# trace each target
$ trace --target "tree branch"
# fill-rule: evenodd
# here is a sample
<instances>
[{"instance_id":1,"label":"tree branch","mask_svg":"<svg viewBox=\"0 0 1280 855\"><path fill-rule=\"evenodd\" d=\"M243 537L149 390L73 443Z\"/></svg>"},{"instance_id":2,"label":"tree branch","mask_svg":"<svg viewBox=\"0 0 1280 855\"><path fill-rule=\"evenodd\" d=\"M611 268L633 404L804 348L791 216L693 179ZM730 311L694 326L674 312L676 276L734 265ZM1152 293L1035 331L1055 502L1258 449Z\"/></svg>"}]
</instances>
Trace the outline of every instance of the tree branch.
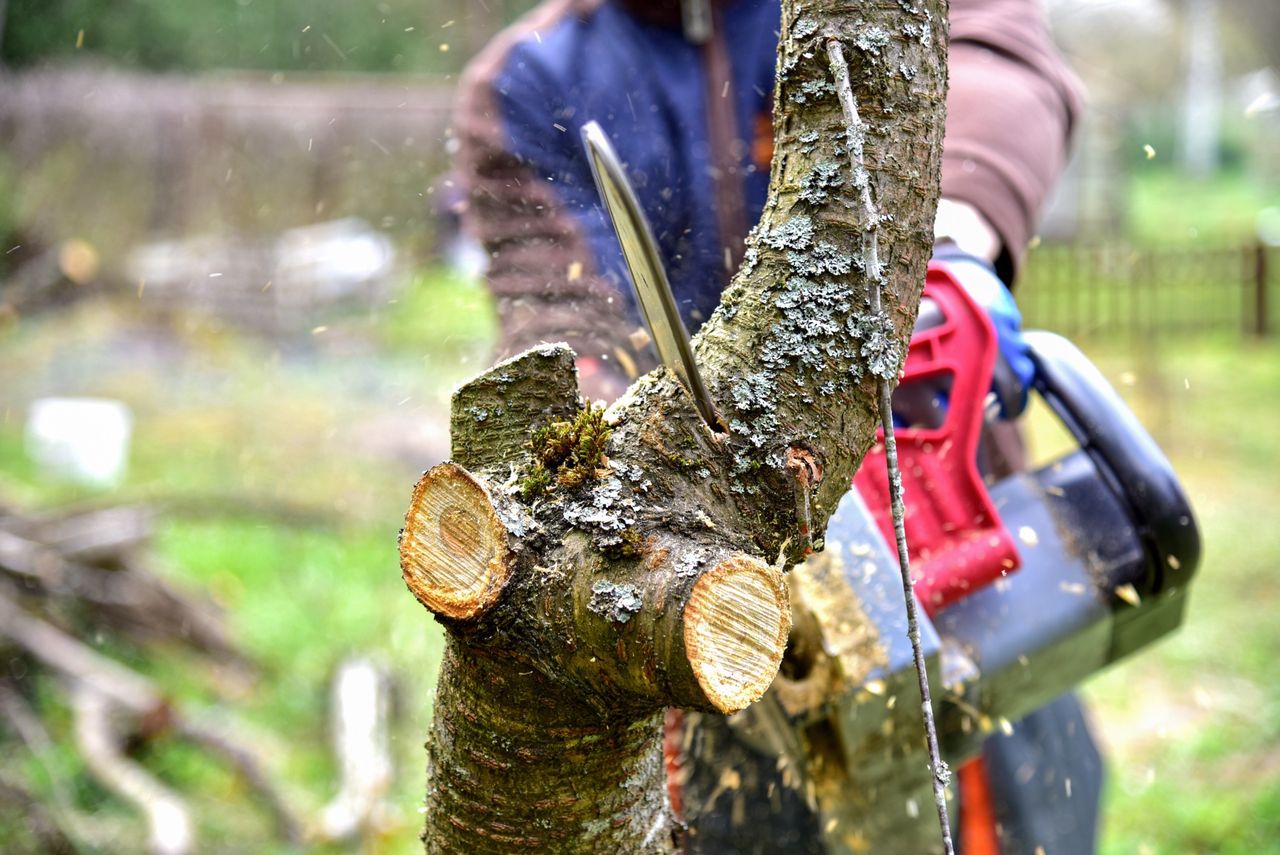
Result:
<instances>
[{"instance_id":1,"label":"tree branch","mask_svg":"<svg viewBox=\"0 0 1280 855\"><path fill-rule=\"evenodd\" d=\"M193 849L194 833L189 810L180 798L127 758L120 749L110 719L111 702L103 694L85 684L75 684L72 693L76 742L91 772L109 789L125 800L133 804L146 815L149 829L149 850L158 855L184 855Z\"/></svg>"}]
</instances>

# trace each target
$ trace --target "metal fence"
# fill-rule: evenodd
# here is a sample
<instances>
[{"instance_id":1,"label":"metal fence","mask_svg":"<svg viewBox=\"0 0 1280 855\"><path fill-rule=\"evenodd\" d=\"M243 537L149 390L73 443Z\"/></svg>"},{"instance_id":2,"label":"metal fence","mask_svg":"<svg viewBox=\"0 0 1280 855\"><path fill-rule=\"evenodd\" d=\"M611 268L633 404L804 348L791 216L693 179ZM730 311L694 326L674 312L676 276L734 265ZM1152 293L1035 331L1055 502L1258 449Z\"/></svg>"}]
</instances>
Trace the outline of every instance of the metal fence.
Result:
<instances>
[{"instance_id":1,"label":"metal fence","mask_svg":"<svg viewBox=\"0 0 1280 855\"><path fill-rule=\"evenodd\" d=\"M1261 244L1221 248L1138 248L1121 244L1069 244L1039 246L1030 253L1018 286L1018 300L1027 327L1049 329L1074 338L1160 337L1236 331L1253 336L1266 336L1273 330L1267 313L1274 294L1277 250Z\"/></svg>"}]
</instances>

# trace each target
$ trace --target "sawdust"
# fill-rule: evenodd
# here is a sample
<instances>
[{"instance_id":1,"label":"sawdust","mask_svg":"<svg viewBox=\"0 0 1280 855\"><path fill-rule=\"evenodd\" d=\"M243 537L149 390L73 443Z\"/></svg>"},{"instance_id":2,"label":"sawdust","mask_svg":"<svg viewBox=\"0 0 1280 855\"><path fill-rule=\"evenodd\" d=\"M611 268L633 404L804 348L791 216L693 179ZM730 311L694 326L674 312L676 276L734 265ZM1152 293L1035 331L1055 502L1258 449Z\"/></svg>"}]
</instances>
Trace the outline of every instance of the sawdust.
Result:
<instances>
[{"instance_id":1,"label":"sawdust","mask_svg":"<svg viewBox=\"0 0 1280 855\"><path fill-rule=\"evenodd\" d=\"M833 544L825 552L813 554L788 576L793 607L793 636L788 655L791 660L775 680L772 689L788 714L794 717L822 706L863 684L874 669L888 665L887 654L874 624L867 616L857 596L845 578L840 546Z\"/></svg>"}]
</instances>

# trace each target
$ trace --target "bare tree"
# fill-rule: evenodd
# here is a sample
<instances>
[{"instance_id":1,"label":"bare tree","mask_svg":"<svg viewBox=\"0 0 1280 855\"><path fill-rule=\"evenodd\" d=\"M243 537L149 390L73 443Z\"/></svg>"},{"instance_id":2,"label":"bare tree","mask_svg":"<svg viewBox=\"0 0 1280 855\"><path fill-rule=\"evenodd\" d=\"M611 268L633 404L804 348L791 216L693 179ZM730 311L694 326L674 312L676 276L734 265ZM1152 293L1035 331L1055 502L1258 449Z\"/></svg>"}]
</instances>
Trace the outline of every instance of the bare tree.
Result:
<instances>
[{"instance_id":1,"label":"bare tree","mask_svg":"<svg viewBox=\"0 0 1280 855\"><path fill-rule=\"evenodd\" d=\"M581 407L569 349L546 345L498 365L457 392L452 409L452 461L427 472L415 488L401 539L402 570L411 590L449 630L429 744L426 843L427 851L671 852L674 826L665 795L660 735L661 711L666 705L733 713L760 697L777 671L791 620L782 569L807 554L842 495L879 425L878 388L896 380L911 332L931 245L943 129L946 25L944 0L884 0L855 4L823 0L784 0L775 107L775 147L768 204L748 243L746 260L694 344L707 385L723 422L710 428L679 381L663 368L641 379L606 412ZM831 70L836 56L848 60L845 76Z\"/></svg>"}]
</instances>

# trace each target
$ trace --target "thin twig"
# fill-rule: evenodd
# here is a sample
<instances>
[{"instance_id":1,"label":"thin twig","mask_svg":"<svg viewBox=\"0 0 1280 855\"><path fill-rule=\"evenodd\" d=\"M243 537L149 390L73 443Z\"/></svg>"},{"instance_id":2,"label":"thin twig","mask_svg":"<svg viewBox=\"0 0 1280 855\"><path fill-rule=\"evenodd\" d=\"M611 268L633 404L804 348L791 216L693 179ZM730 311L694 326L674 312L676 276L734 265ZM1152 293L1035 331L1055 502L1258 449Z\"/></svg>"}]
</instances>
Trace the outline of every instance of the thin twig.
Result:
<instances>
[{"instance_id":1,"label":"thin twig","mask_svg":"<svg viewBox=\"0 0 1280 855\"><path fill-rule=\"evenodd\" d=\"M878 255L878 245L880 214L873 199L869 173L865 165L865 126L860 117L841 43L836 37L830 37L827 41L828 55L836 82L836 88L846 122L846 138L851 167L851 181L858 190L863 218L862 238L864 271L877 287L871 289L870 296L873 310L879 311L881 306L880 287L882 283L882 272Z\"/></svg>"},{"instance_id":2,"label":"thin twig","mask_svg":"<svg viewBox=\"0 0 1280 855\"><path fill-rule=\"evenodd\" d=\"M125 558L134 550L145 544L153 535L155 512L145 506L116 504L92 509L66 511L49 515L38 515L9 526L17 534L55 549L63 559L94 563L113 563Z\"/></svg>"},{"instance_id":3,"label":"thin twig","mask_svg":"<svg viewBox=\"0 0 1280 855\"><path fill-rule=\"evenodd\" d=\"M911 574L904 522L905 513L896 441L892 416L892 387L888 379L878 381L879 412L884 432L890 496L897 551L903 584L909 634L921 698L925 733L930 758L934 796L945 853L954 855L946 800L946 789L952 774L940 754ZM865 127L860 119L842 46L836 37L827 38L828 55L847 126L847 140L854 185L859 189L863 215L863 251L864 271L871 281L870 298L872 312L882 312L882 273L878 257L878 235L880 216L873 201L864 155Z\"/></svg>"},{"instance_id":4,"label":"thin twig","mask_svg":"<svg viewBox=\"0 0 1280 855\"><path fill-rule=\"evenodd\" d=\"M896 543L904 590L909 633L922 703L922 710L931 765L935 800L945 851L949 855L954 852L946 801L946 789L951 780L951 771L941 757L934 718L925 660L923 652L916 603L911 576L904 522L904 507L898 457L891 412L892 393L887 382L881 382L880 387L880 406L885 433L886 458Z\"/></svg>"},{"instance_id":5,"label":"thin twig","mask_svg":"<svg viewBox=\"0 0 1280 855\"><path fill-rule=\"evenodd\" d=\"M93 606L89 611L96 624L113 624L132 636L172 638L213 655L240 670L249 671L252 663L233 645L212 604L180 592L148 567L125 543L117 554L100 554L113 535L109 532L76 531L75 520L66 520L60 528L32 520L0 525L0 576L10 577L22 586L24 599L27 595L77 599ZM91 522L109 522L105 512L80 516ZM112 565L109 570L86 559L90 556ZM131 539L135 533L120 531L117 540Z\"/></svg>"},{"instance_id":6,"label":"thin twig","mask_svg":"<svg viewBox=\"0 0 1280 855\"><path fill-rule=\"evenodd\" d=\"M0 596L0 636L8 637L46 666L96 690L127 710L141 716L154 714L165 706L163 698L150 681L123 665L100 654L61 630L27 612L4 596Z\"/></svg>"},{"instance_id":7,"label":"thin twig","mask_svg":"<svg viewBox=\"0 0 1280 855\"><path fill-rule=\"evenodd\" d=\"M190 715L175 715L173 725L179 734L214 754L219 755L238 772L250 790L257 794L259 805L270 817L278 838L291 844L302 843L302 828L299 820L285 803L281 794L269 779L252 751L247 747L236 742L221 729L203 717L197 718Z\"/></svg>"},{"instance_id":8,"label":"thin twig","mask_svg":"<svg viewBox=\"0 0 1280 855\"><path fill-rule=\"evenodd\" d=\"M74 711L76 743L90 771L109 789L141 810L148 819L150 851L167 855L184 855L192 850L194 842L193 822L185 803L174 793L122 753L110 721L111 700L85 684L73 685L72 706Z\"/></svg>"},{"instance_id":9,"label":"thin twig","mask_svg":"<svg viewBox=\"0 0 1280 855\"><path fill-rule=\"evenodd\" d=\"M105 786L146 814L147 826L151 829L150 850L165 855L183 855L190 851L195 840L190 811L179 797L124 755L111 724L111 700L89 686L80 683L72 689L72 707L76 716L76 743L93 775Z\"/></svg>"}]
</instances>

